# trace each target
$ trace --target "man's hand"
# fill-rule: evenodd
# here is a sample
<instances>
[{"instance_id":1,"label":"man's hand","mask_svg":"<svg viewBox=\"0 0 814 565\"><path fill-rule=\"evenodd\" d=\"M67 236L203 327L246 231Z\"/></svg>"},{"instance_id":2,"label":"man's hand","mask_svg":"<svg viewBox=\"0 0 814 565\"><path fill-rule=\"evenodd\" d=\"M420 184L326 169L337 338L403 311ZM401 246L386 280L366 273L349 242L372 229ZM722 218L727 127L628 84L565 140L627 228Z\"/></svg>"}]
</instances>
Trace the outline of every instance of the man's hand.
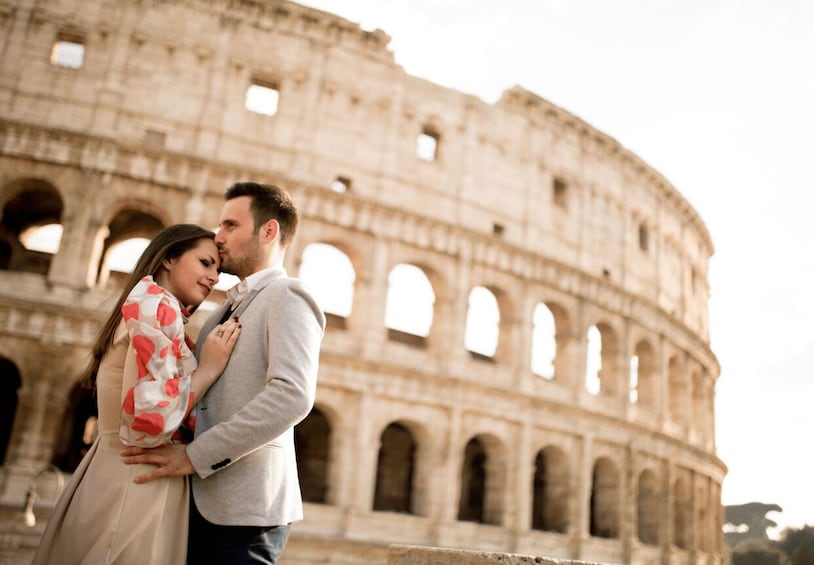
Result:
<instances>
[{"instance_id":1,"label":"man's hand","mask_svg":"<svg viewBox=\"0 0 814 565\"><path fill-rule=\"evenodd\" d=\"M193 474L195 470L187 456L184 444L168 444L153 448L128 447L121 452L122 457L125 464L150 464L158 466L155 470L135 478L133 482L140 484L148 482L161 477L170 476L182 476Z\"/></svg>"}]
</instances>

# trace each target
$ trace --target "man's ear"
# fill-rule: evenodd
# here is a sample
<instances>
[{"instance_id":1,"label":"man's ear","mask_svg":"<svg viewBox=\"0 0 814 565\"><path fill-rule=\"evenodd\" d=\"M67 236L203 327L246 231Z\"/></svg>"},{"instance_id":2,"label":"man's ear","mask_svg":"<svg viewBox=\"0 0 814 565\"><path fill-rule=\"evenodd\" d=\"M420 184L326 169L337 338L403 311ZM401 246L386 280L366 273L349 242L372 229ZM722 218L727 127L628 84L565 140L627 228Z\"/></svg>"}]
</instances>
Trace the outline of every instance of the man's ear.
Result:
<instances>
[{"instance_id":1,"label":"man's ear","mask_svg":"<svg viewBox=\"0 0 814 565\"><path fill-rule=\"evenodd\" d=\"M275 219L271 219L264 224L261 228L261 234L264 242L272 242L278 237L280 229L279 223Z\"/></svg>"}]
</instances>

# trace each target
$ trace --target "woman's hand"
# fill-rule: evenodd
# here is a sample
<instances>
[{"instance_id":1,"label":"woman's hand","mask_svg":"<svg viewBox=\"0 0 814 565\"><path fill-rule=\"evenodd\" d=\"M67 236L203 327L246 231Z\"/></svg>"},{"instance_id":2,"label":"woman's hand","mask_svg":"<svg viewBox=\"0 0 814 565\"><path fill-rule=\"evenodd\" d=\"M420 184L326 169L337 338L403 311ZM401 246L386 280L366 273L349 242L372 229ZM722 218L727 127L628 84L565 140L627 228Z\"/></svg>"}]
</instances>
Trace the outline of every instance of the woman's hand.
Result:
<instances>
[{"instance_id":1,"label":"woman's hand","mask_svg":"<svg viewBox=\"0 0 814 565\"><path fill-rule=\"evenodd\" d=\"M202 373L216 379L223 371L233 350L240 333L241 326L236 317L214 327L208 335L202 347L198 367L195 373Z\"/></svg>"}]
</instances>

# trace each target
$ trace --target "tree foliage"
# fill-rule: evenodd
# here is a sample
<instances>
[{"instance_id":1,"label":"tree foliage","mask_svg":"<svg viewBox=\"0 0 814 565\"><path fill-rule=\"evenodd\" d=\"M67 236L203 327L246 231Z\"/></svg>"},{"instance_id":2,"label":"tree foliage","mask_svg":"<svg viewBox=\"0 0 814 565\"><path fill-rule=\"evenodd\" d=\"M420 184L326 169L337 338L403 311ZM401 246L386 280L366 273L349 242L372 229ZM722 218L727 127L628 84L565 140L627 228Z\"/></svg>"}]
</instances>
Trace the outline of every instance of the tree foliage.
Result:
<instances>
[{"instance_id":1,"label":"tree foliage","mask_svg":"<svg viewBox=\"0 0 814 565\"><path fill-rule=\"evenodd\" d=\"M814 527L807 525L801 529L793 529L791 528L784 530L783 535L778 545L789 557L791 565L814 565Z\"/></svg>"},{"instance_id":2,"label":"tree foliage","mask_svg":"<svg viewBox=\"0 0 814 565\"><path fill-rule=\"evenodd\" d=\"M733 551L731 557L731 561L732 565L789 565L789 559L784 551L768 540L747 540L736 547Z\"/></svg>"}]
</instances>

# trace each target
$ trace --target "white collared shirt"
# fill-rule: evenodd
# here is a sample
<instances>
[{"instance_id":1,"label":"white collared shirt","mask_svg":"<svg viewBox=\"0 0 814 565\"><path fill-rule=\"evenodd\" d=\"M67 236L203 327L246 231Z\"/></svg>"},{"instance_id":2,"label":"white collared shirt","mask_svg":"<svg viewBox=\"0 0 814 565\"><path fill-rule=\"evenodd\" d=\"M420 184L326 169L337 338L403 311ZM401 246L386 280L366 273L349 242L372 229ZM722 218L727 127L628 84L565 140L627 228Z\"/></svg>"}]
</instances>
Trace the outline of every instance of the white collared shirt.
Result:
<instances>
[{"instance_id":1,"label":"white collared shirt","mask_svg":"<svg viewBox=\"0 0 814 565\"><path fill-rule=\"evenodd\" d=\"M230 309L234 311L244 299L262 282L272 275L281 271L285 272L285 270L277 267L270 267L256 272L243 279L235 285L226 291L226 299L231 305Z\"/></svg>"}]
</instances>

